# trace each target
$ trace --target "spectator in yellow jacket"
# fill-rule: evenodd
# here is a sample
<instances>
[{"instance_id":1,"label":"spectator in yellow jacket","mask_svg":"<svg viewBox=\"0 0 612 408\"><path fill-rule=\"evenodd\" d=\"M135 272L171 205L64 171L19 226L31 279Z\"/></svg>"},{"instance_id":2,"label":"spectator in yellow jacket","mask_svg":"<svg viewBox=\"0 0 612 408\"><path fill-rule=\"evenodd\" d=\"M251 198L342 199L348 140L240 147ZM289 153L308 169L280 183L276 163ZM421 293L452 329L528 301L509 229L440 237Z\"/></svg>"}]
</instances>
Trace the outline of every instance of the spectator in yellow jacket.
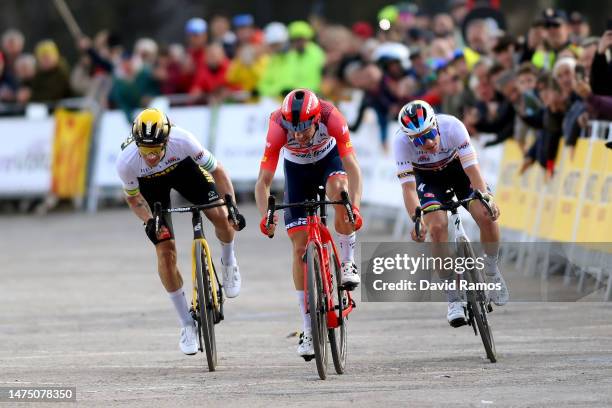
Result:
<instances>
[{"instance_id":1,"label":"spectator in yellow jacket","mask_svg":"<svg viewBox=\"0 0 612 408\"><path fill-rule=\"evenodd\" d=\"M245 91L245 99L250 98L253 94L260 79L268 63L268 55L257 55L257 50L253 45L245 44L239 48L236 56L231 62L226 75L227 82L240 90Z\"/></svg>"}]
</instances>

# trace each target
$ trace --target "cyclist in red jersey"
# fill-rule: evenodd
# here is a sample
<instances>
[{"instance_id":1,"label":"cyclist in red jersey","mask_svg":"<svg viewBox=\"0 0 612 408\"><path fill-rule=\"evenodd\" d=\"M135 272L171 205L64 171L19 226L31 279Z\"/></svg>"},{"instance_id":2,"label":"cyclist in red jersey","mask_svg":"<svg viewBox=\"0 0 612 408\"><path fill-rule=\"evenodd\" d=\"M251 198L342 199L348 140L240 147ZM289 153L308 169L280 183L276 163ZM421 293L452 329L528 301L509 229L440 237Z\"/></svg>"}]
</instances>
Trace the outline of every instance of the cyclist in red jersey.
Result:
<instances>
[{"instance_id":1,"label":"cyclist in red jersey","mask_svg":"<svg viewBox=\"0 0 612 408\"><path fill-rule=\"evenodd\" d=\"M274 233L277 221L267 229L265 225L265 216L270 188L282 148L284 150L285 202L297 202L316 198L319 185L325 186L327 195L331 200L339 200L341 191L347 191L355 211L355 225L350 225L343 206L335 206L335 228L337 232L342 268L342 284L350 291L361 283L354 260L355 232L362 226L362 219L358 209L361 196L361 173L351 143L347 124L343 116L333 104L318 99L312 91L305 89L296 89L286 96L280 109L273 112L270 118L265 150L260 166L260 170L255 189L256 202L262 217L260 228L263 234L268 235ZM304 209L292 208L285 210L285 225L293 246L293 279L303 319L303 329L297 353L304 358L314 355L310 325L310 315L304 312L304 296L303 257L307 241L306 213Z\"/></svg>"}]
</instances>

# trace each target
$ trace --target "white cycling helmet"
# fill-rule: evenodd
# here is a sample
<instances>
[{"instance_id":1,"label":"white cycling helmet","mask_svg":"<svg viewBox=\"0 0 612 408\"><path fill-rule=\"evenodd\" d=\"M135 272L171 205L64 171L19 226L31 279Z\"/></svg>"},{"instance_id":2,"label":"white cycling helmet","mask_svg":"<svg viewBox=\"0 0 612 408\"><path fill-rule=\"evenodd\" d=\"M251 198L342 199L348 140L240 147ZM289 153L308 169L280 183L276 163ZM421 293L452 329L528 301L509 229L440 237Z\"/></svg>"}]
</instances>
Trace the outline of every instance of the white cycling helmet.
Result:
<instances>
[{"instance_id":1,"label":"white cycling helmet","mask_svg":"<svg viewBox=\"0 0 612 408\"><path fill-rule=\"evenodd\" d=\"M406 70L410 69L411 65L410 56L410 51L408 47L401 43L395 42L386 42L377 46L373 53L373 60L378 63L391 60L395 61L399 61L403 69Z\"/></svg>"},{"instance_id":2,"label":"white cycling helmet","mask_svg":"<svg viewBox=\"0 0 612 408\"><path fill-rule=\"evenodd\" d=\"M436 127L437 123L434 110L428 103L422 100L414 100L403 106L398 115L398 121L403 132L411 138L424 133L427 131Z\"/></svg>"}]
</instances>

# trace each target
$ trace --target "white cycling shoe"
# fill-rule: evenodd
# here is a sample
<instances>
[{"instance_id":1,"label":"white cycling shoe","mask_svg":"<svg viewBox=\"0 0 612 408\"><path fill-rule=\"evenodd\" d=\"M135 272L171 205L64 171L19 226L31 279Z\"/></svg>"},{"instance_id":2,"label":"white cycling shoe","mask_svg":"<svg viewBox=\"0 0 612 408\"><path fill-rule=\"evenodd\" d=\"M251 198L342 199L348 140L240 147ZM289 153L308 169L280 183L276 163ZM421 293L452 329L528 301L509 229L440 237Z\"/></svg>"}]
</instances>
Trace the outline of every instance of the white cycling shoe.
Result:
<instances>
[{"instance_id":1,"label":"white cycling shoe","mask_svg":"<svg viewBox=\"0 0 612 408\"><path fill-rule=\"evenodd\" d=\"M467 324L467 320L465 314L463 303L460 301L455 301L453 302L449 302L448 305L447 320L451 326L456 328Z\"/></svg>"},{"instance_id":2,"label":"white cycling shoe","mask_svg":"<svg viewBox=\"0 0 612 408\"><path fill-rule=\"evenodd\" d=\"M238 296L241 288L241 278L238 265L236 264L226 266L221 263L222 274L223 280L223 286L225 293L226 297L233 298Z\"/></svg>"},{"instance_id":3,"label":"white cycling shoe","mask_svg":"<svg viewBox=\"0 0 612 408\"><path fill-rule=\"evenodd\" d=\"M360 281L360 277L357 271L357 268L354 262L350 261L342 262L341 269L341 284L345 289L350 291L354 289L359 285Z\"/></svg>"},{"instance_id":4,"label":"white cycling shoe","mask_svg":"<svg viewBox=\"0 0 612 408\"><path fill-rule=\"evenodd\" d=\"M187 355L195 355L198 351L198 338L197 329L195 325L187 326L182 328L180 334L180 340L179 345L182 352Z\"/></svg>"},{"instance_id":5,"label":"white cycling shoe","mask_svg":"<svg viewBox=\"0 0 612 408\"><path fill-rule=\"evenodd\" d=\"M311 334L306 334L302 332L300 335L299 342L297 349L297 353L307 361L310 361L315 356L314 352L313 343L313 339Z\"/></svg>"}]
</instances>

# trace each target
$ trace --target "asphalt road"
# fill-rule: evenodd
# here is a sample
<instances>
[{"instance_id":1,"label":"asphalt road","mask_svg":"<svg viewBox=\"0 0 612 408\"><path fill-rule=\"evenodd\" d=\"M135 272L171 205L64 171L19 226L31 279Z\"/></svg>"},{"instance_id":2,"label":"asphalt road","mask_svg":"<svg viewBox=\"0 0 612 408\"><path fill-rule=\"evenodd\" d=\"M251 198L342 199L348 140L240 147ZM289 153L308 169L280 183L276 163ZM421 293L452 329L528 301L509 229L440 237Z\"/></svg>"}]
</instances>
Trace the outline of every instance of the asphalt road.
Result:
<instances>
[{"instance_id":1,"label":"asphalt road","mask_svg":"<svg viewBox=\"0 0 612 408\"><path fill-rule=\"evenodd\" d=\"M295 355L297 338L287 336L301 327L290 271L289 244L283 233L271 241L260 235L253 205L242 207L250 226L238 236L237 251L243 278L243 290L238 298L226 301L226 320L216 327L220 361L217 373L207 372L204 355L185 356L178 351L178 323L169 300L159 282L153 250L135 217L126 209L107 210L96 214L54 214L46 216L0 216L0 386L76 386L78 406L170 406L315 406L411 406L612 407L612 303L512 303L491 314L500 362L491 365L485 358L480 340L469 328L451 329L445 320L446 306L441 303L361 303L350 317L348 366L346 375L330 374L327 381L319 381L314 361L306 363ZM174 217L181 268L185 276L189 269L190 222L187 215ZM360 239L372 241L390 239L380 226L360 235Z\"/></svg>"}]
</instances>

